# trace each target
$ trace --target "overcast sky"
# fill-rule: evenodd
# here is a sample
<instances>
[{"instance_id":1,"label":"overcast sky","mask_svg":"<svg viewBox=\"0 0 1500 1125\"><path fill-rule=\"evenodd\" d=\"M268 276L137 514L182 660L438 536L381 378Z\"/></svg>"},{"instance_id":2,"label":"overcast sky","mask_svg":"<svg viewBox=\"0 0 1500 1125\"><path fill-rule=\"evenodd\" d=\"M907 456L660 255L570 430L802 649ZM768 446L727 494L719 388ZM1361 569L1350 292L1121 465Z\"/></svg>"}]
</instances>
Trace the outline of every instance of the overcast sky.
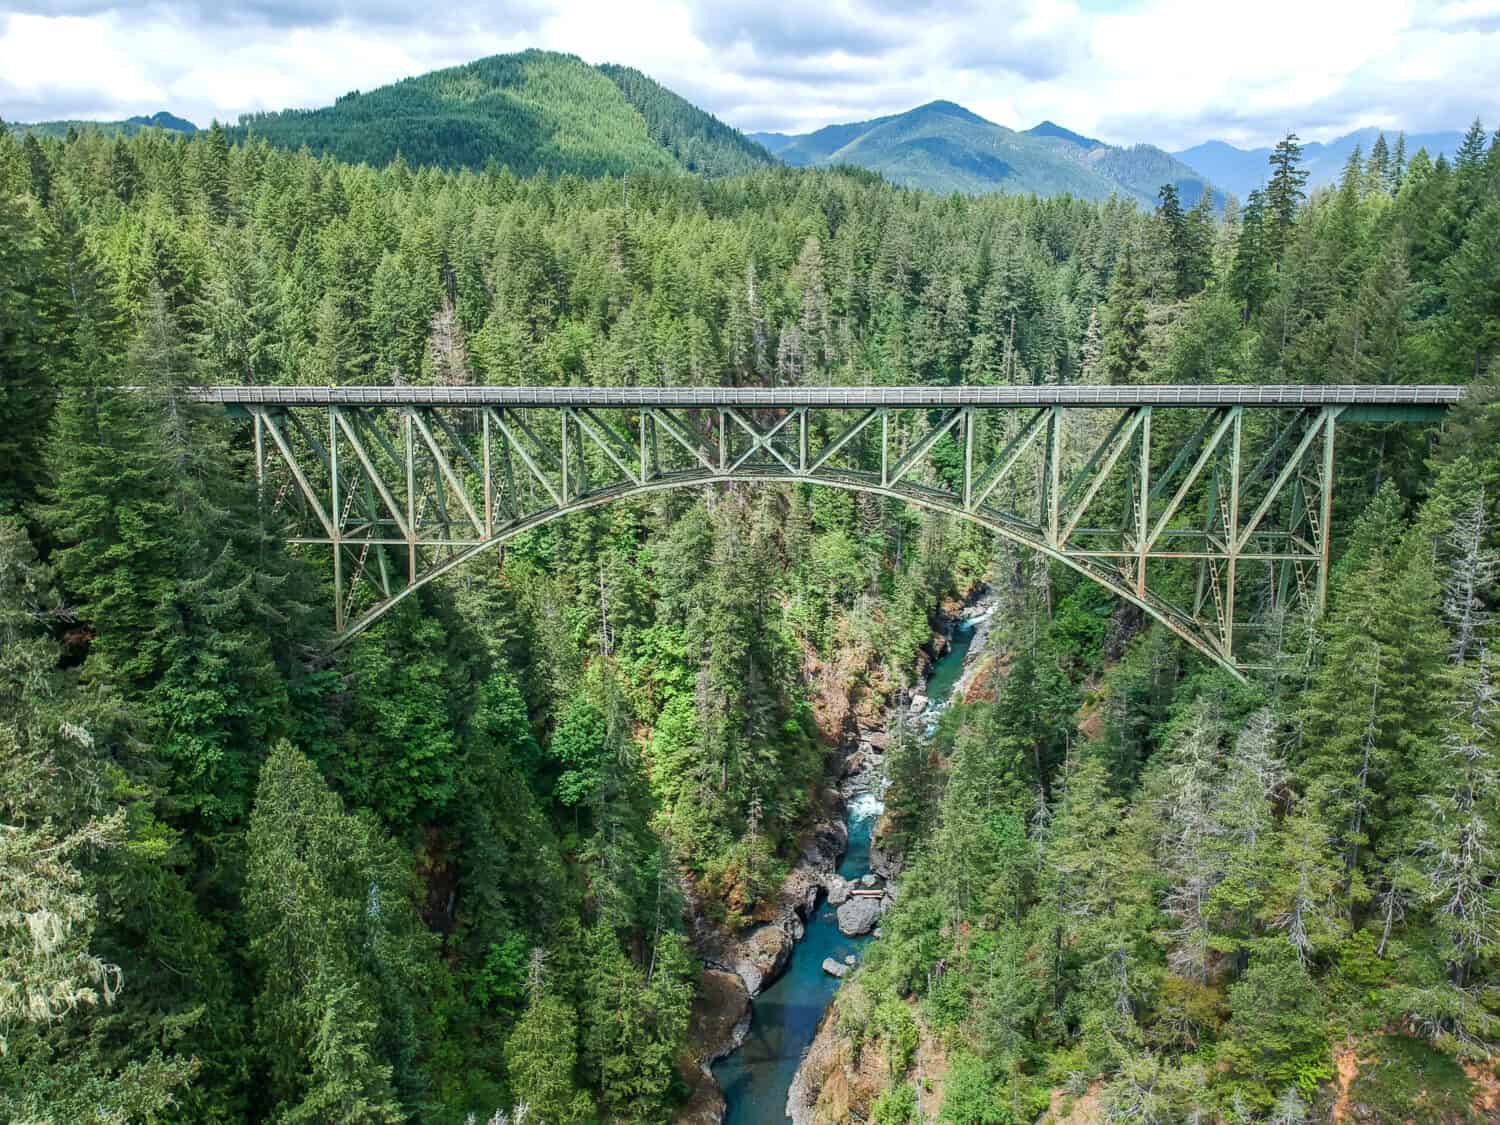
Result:
<instances>
[{"instance_id":1,"label":"overcast sky","mask_svg":"<svg viewBox=\"0 0 1500 1125\"><path fill-rule=\"evenodd\" d=\"M539 46L634 66L743 130L797 131L899 111L938 97L956 101L1001 124L1024 129L1045 118L1114 143L1145 141L1176 149L1213 137L1244 145L1269 143L1291 128L1307 139L1326 139L1365 124L1416 131L1463 128L1476 115L1500 125L1500 0L1264 0L1227 6L1211 0L915 0L578 0L460 0L448 4L390 0L261 0L223 5L210 0L0 0L0 115L9 120L112 119L166 108L203 125L251 110L326 105L340 94L489 54Z\"/></svg>"}]
</instances>

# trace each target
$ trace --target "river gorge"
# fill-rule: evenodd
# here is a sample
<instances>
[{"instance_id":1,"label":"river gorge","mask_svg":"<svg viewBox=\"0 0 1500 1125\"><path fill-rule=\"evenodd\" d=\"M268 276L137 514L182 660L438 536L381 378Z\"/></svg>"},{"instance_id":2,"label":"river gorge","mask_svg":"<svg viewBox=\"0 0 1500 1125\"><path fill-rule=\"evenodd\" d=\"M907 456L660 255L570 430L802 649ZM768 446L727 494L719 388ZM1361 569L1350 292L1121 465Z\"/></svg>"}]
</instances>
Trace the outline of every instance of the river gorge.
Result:
<instances>
[{"instance_id":1,"label":"river gorge","mask_svg":"<svg viewBox=\"0 0 1500 1125\"><path fill-rule=\"evenodd\" d=\"M711 1067L726 1102L725 1125L778 1125L788 1119L788 1096L802 1061L841 982L841 976L859 963L862 948L879 933L845 933L865 928L846 911L845 927L839 927L840 905L879 902L887 906L895 892L882 875L871 871L872 840L883 810L884 776L876 747L862 743L858 760L846 759L843 791L848 839L834 877L826 879L832 894L816 892L816 907L805 921L805 932L790 951L783 972L753 998L742 1044ZM890 737L928 737L962 677L976 637L982 634L988 611L977 606L951 627L947 649L931 664L922 694L914 697L915 709L892 714ZM884 888L884 899L874 899L873 890ZM872 896L856 899L853 887Z\"/></svg>"}]
</instances>

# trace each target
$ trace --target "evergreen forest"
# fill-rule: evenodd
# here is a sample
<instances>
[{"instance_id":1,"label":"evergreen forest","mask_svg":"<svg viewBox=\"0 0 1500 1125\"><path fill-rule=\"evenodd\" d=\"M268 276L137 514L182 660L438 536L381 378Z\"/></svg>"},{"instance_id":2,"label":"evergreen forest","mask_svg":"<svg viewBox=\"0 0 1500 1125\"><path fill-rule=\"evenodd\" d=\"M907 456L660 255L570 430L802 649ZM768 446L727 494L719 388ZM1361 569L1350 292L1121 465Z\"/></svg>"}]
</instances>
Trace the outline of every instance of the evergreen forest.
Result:
<instances>
[{"instance_id":1,"label":"evergreen forest","mask_svg":"<svg viewBox=\"0 0 1500 1125\"><path fill-rule=\"evenodd\" d=\"M1337 186L1309 192L1295 137L1274 150L1266 188L1217 212L1165 185L1156 205L1026 195L943 196L894 187L866 170L774 167L741 153L635 71L593 72L657 138L628 161L481 162L384 144L381 106L344 141L317 142L318 114L197 132L0 136L0 1120L19 1122L671 1122L692 1094L697 926L743 929L763 920L806 830L823 812L846 726L912 688L951 607L984 584L1001 600L988 672L930 739L893 748L881 841L904 862L898 898L824 1026L817 1120L970 1124L1496 1120L1500 1007L1500 716L1494 681L1500 538L1500 144L1476 122L1453 161L1380 143L1351 157ZM187 400L194 384L395 383L587 385L1142 383L1460 383L1473 393L1441 426L1366 425L1344 435L1329 612L1286 622L1244 685L1096 586L963 523L873 496L782 485L659 493L548 523L410 598L333 657L326 569L273 536L258 505L243 423ZM552 139L587 156L618 119L588 113ZM295 128L300 152L266 136Z\"/></svg>"}]
</instances>

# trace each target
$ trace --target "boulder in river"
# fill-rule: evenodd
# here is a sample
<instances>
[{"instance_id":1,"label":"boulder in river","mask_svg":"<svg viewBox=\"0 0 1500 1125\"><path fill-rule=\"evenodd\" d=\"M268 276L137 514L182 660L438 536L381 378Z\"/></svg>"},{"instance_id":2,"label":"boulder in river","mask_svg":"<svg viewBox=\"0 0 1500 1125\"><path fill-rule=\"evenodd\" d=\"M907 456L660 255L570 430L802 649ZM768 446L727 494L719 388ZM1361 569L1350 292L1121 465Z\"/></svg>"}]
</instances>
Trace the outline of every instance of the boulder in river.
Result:
<instances>
[{"instance_id":1,"label":"boulder in river","mask_svg":"<svg viewBox=\"0 0 1500 1125\"><path fill-rule=\"evenodd\" d=\"M792 951L794 941L780 926L764 925L752 932L738 947L733 968L743 980L750 995L756 996L783 971Z\"/></svg>"},{"instance_id":2,"label":"boulder in river","mask_svg":"<svg viewBox=\"0 0 1500 1125\"><path fill-rule=\"evenodd\" d=\"M822 965L822 970L826 973L836 978L843 978L849 970L847 966L830 957L823 960Z\"/></svg>"},{"instance_id":3,"label":"boulder in river","mask_svg":"<svg viewBox=\"0 0 1500 1125\"><path fill-rule=\"evenodd\" d=\"M860 878L861 885L866 888L872 888L876 886L878 881L877 876L872 873L867 873Z\"/></svg>"},{"instance_id":4,"label":"boulder in river","mask_svg":"<svg viewBox=\"0 0 1500 1125\"><path fill-rule=\"evenodd\" d=\"M691 1011L687 1049L680 1065L681 1073L691 1092L688 1101L680 1107L675 1121L680 1125L716 1125L722 1121L727 1108L722 1093L709 1068L713 1062L739 1048L747 1035L750 1023L750 998L738 974L707 968L701 972Z\"/></svg>"},{"instance_id":5,"label":"boulder in river","mask_svg":"<svg viewBox=\"0 0 1500 1125\"><path fill-rule=\"evenodd\" d=\"M929 699L927 695L919 692L912 696L909 704L908 713L913 716L919 714L926 709L929 703Z\"/></svg>"},{"instance_id":6,"label":"boulder in river","mask_svg":"<svg viewBox=\"0 0 1500 1125\"><path fill-rule=\"evenodd\" d=\"M848 755L844 760L840 776L849 777L863 772L870 764L870 753L866 746L862 745L860 749Z\"/></svg>"},{"instance_id":7,"label":"boulder in river","mask_svg":"<svg viewBox=\"0 0 1500 1125\"><path fill-rule=\"evenodd\" d=\"M827 889L828 895L828 902L835 907L840 906L850 898L851 885L849 881L838 875L834 875L829 880Z\"/></svg>"},{"instance_id":8,"label":"boulder in river","mask_svg":"<svg viewBox=\"0 0 1500 1125\"><path fill-rule=\"evenodd\" d=\"M852 954L845 956L844 960L845 964L851 967L856 966L858 962L856 956Z\"/></svg>"},{"instance_id":9,"label":"boulder in river","mask_svg":"<svg viewBox=\"0 0 1500 1125\"><path fill-rule=\"evenodd\" d=\"M869 933L881 916L881 900L869 897L853 897L838 908L837 919L840 931L846 936L859 936Z\"/></svg>"}]
</instances>

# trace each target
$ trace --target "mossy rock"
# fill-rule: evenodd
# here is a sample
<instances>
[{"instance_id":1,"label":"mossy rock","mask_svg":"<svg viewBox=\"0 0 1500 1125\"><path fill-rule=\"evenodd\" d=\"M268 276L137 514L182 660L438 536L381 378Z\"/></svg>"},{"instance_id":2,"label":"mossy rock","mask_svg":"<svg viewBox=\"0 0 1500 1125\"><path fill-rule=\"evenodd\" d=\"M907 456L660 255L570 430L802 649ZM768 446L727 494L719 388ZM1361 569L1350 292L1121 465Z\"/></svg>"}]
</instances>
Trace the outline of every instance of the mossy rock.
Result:
<instances>
[{"instance_id":1,"label":"mossy rock","mask_svg":"<svg viewBox=\"0 0 1500 1125\"><path fill-rule=\"evenodd\" d=\"M1350 1119L1362 1123L1411 1123L1415 1125L1457 1125L1481 1120L1472 1109L1473 1090L1470 1080L1456 1060L1420 1040L1404 1036L1381 1036L1373 1042L1373 1059L1362 1064L1350 1088Z\"/></svg>"}]
</instances>

